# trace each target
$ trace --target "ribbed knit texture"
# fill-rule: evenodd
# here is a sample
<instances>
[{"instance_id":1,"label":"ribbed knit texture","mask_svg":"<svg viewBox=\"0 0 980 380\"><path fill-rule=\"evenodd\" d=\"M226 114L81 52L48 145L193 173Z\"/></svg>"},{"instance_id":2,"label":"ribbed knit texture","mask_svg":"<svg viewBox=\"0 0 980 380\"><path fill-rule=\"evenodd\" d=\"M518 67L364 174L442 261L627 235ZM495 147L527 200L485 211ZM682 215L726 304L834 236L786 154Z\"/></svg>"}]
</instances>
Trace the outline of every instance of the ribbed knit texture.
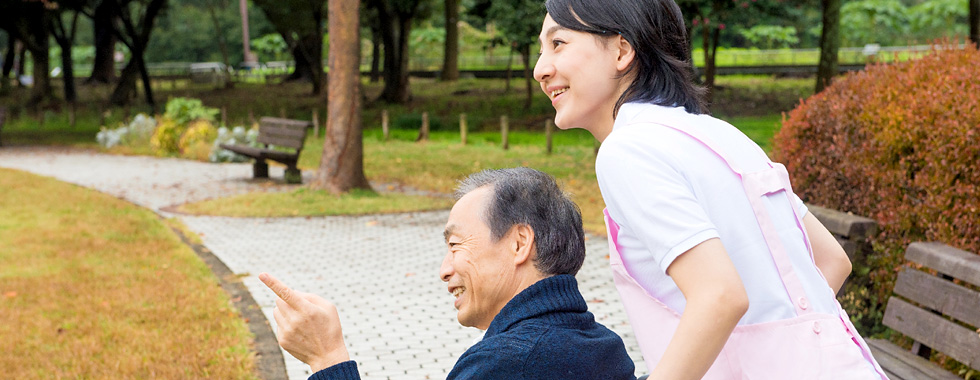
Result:
<instances>
[{"instance_id":1,"label":"ribbed knit texture","mask_svg":"<svg viewBox=\"0 0 980 380\"><path fill-rule=\"evenodd\" d=\"M447 379L470 379L545 380L559 379L582 380L634 380L634 366L620 337L595 321L579 291L576 279L570 275L558 275L538 281L513 298L492 321L483 339L461 355ZM356 364L351 360L320 371L311 376L309 380L340 380L359 379Z\"/></svg>"},{"instance_id":2,"label":"ribbed knit texture","mask_svg":"<svg viewBox=\"0 0 980 380\"><path fill-rule=\"evenodd\" d=\"M607 380L634 379L634 366L620 337L595 321L578 289L576 278L570 275L557 275L537 282L513 298L492 321L483 339L468 350L459 359L447 379L600 379Z\"/></svg>"},{"instance_id":3,"label":"ribbed knit texture","mask_svg":"<svg viewBox=\"0 0 980 380\"><path fill-rule=\"evenodd\" d=\"M353 360L343 362L319 371L310 376L308 380L335 380L360 379L356 364Z\"/></svg>"}]
</instances>

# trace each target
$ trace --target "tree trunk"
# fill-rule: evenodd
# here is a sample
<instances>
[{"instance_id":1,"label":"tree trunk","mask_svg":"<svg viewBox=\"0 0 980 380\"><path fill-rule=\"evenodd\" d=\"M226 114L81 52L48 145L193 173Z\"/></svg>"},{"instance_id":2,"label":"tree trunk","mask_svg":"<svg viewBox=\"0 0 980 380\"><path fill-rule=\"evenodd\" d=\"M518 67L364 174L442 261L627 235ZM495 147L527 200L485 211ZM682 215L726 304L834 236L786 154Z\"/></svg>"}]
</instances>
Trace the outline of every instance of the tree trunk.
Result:
<instances>
[{"instance_id":1,"label":"tree trunk","mask_svg":"<svg viewBox=\"0 0 980 380\"><path fill-rule=\"evenodd\" d=\"M140 70L134 59L130 59L124 67L109 100L111 105L122 106L128 104L130 100L134 97L136 90L136 84L137 76L140 75Z\"/></svg>"},{"instance_id":2,"label":"tree trunk","mask_svg":"<svg viewBox=\"0 0 980 380\"><path fill-rule=\"evenodd\" d=\"M285 80L296 81L309 81L313 86L313 94L318 95L322 92L324 73L322 65L322 33L319 32L309 35L300 36L293 49L293 55L295 63L294 72Z\"/></svg>"},{"instance_id":3,"label":"tree trunk","mask_svg":"<svg viewBox=\"0 0 980 380\"><path fill-rule=\"evenodd\" d=\"M114 2L108 1L102 1L95 10L93 17L94 38L95 54L92 72L86 83L110 83L116 79L115 71L114 58L116 38L113 32L113 28L112 24L114 17L112 6Z\"/></svg>"},{"instance_id":4,"label":"tree trunk","mask_svg":"<svg viewBox=\"0 0 980 380\"><path fill-rule=\"evenodd\" d=\"M818 64L815 93L819 93L830 84L839 71L838 66L838 53L840 45L840 16L841 0L821 0L823 8L822 13L822 31L820 39L820 56Z\"/></svg>"},{"instance_id":5,"label":"tree trunk","mask_svg":"<svg viewBox=\"0 0 980 380\"><path fill-rule=\"evenodd\" d=\"M59 44L61 47L61 57L63 68L63 73L64 93L65 99L69 104L74 103L77 99L77 95L75 87L73 64L71 55L72 51L72 45L70 41L66 41L63 45L59 40Z\"/></svg>"},{"instance_id":6,"label":"tree trunk","mask_svg":"<svg viewBox=\"0 0 980 380\"><path fill-rule=\"evenodd\" d=\"M224 80L225 88L229 89L233 87L233 84L229 70L231 67L226 39L223 33L224 29L219 21L215 7L213 4L208 6L208 11L212 22L215 29L215 33L221 55L226 69L221 73Z\"/></svg>"},{"instance_id":7,"label":"tree trunk","mask_svg":"<svg viewBox=\"0 0 980 380\"><path fill-rule=\"evenodd\" d=\"M254 68L257 63L257 57L251 52L250 45L250 38L248 18L248 11L247 0L239 0L239 5L242 27L243 58L245 66L250 69Z\"/></svg>"},{"instance_id":8,"label":"tree trunk","mask_svg":"<svg viewBox=\"0 0 980 380\"><path fill-rule=\"evenodd\" d=\"M392 27L384 26L384 20L382 24L384 29L388 29L385 41L385 53L384 72L385 84L382 94L382 99L387 102L401 104L405 103L410 99L408 64L408 39L411 28L411 17L399 16ZM388 44L390 39L392 43Z\"/></svg>"},{"instance_id":9,"label":"tree trunk","mask_svg":"<svg viewBox=\"0 0 980 380\"><path fill-rule=\"evenodd\" d=\"M358 0L330 0L329 5L329 48L328 61L330 85L328 91L328 111L323 153L317 175L312 186L335 193L342 193L354 189L370 189L370 185L364 174L359 85L359 66L360 50Z\"/></svg>"},{"instance_id":10,"label":"tree trunk","mask_svg":"<svg viewBox=\"0 0 980 380\"><path fill-rule=\"evenodd\" d=\"M50 74L49 43L45 37L41 43L42 48L30 51L33 62L33 86L30 97L30 103L37 104L52 97L53 94L51 85Z\"/></svg>"},{"instance_id":11,"label":"tree trunk","mask_svg":"<svg viewBox=\"0 0 980 380\"><path fill-rule=\"evenodd\" d=\"M372 57L370 73L370 83L377 83L381 77L380 65L381 61L381 48L383 44L380 31L378 28L371 28L372 36Z\"/></svg>"},{"instance_id":12,"label":"tree trunk","mask_svg":"<svg viewBox=\"0 0 980 380\"><path fill-rule=\"evenodd\" d=\"M720 34L720 29L717 27L710 27L706 25L702 30L703 45L705 65L704 66L704 83L706 91L705 96L706 102L710 104L713 97L714 85L716 70L716 54L718 41Z\"/></svg>"},{"instance_id":13,"label":"tree trunk","mask_svg":"<svg viewBox=\"0 0 980 380\"><path fill-rule=\"evenodd\" d=\"M459 0L445 0L445 28L446 32L445 36L444 55L443 67L441 73L441 80L446 81L453 81L458 80L459 76L458 60L459 50L459 33L458 29L459 7Z\"/></svg>"},{"instance_id":14,"label":"tree trunk","mask_svg":"<svg viewBox=\"0 0 980 380\"><path fill-rule=\"evenodd\" d=\"M530 110L532 102L533 93L532 78L532 69L530 66L530 46L524 46L520 48L520 53L524 66L524 76L526 84L526 97L524 106L524 110Z\"/></svg>"},{"instance_id":15,"label":"tree trunk","mask_svg":"<svg viewBox=\"0 0 980 380\"><path fill-rule=\"evenodd\" d=\"M8 46L3 59L2 74L2 78L0 78L0 92L5 93L9 90L10 83L9 82L10 75L13 69L15 60L17 55L17 49L19 45L18 41L14 40L12 36L8 32Z\"/></svg>"},{"instance_id":16,"label":"tree trunk","mask_svg":"<svg viewBox=\"0 0 980 380\"><path fill-rule=\"evenodd\" d=\"M972 42L978 46L980 46L980 0L969 0L969 14L968 19L969 25L969 37Z\"/></svg>"},{"instance_id":17,"label":"tree trunk","mask_svg":"<svg viewBox=\"0 0 980 380\"><path fill-rule=\"evenodd\" d=\"M25 67L26 55L28 50L24 44L22 43L19 47L16 53L16 57L14 61L14 71L15 83L17 83L17 87L24 87L24 85L20 78L24 76L25 71Z\"/></svg>"},{"instance_id":18,"label":"tree trunk","mask_svg":"<svg viewBox=\"0 0 980 380\"><path fill-rule=\"evenodd\" d=\"M510 89L511 89L512 71L513 54L514 50L513 44L512 43L508 53L508 59L506 68L505 73L505 93L509 93Z\"/></svg>"}]
</instances>

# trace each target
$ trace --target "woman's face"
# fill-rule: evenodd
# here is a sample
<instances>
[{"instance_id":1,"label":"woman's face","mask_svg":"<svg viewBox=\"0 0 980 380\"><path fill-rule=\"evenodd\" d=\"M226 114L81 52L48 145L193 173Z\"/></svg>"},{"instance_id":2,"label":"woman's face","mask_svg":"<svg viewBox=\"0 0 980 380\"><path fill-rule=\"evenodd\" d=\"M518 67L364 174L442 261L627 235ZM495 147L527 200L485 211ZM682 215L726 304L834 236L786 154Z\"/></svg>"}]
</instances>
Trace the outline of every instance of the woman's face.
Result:
<instances>
[{"instance_id":1,"label":"woman's face","mask_svg":"<svg viewBox=\"0 0 980 380\"><path fill-rule=\"evenodd\" d=\"M556 110L555 125L562 129L579 128L587 129L600 141L611 132L613 121L613 112L616 102L628 84L625 79L619 78L632 59L632 50L622 37L597 37L592 34L570 30L559 25L548 14L544 20L539 39L541 47L540 56L534 69L534 76Z\"/></svg>"}]
</instances>

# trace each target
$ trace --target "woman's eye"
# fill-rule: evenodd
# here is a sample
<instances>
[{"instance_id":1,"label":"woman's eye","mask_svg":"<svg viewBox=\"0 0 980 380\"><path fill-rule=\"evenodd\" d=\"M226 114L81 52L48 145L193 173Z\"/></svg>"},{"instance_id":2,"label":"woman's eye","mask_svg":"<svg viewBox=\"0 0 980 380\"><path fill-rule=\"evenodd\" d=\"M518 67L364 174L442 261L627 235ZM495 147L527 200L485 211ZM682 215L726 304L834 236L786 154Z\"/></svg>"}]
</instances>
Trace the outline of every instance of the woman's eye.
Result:
<instances>
[{"instance_id":1,"label":"woman's eye","mask_svg":"<svg viewBox=\"0 0 980 380\"><path fill-rule=\"evenodd\" d=\"M553 46L554 48L558 48L560 45L566 43L563 41L558 39L554 39L553 41L552 39Z\"/></svg>"}]
</instances>

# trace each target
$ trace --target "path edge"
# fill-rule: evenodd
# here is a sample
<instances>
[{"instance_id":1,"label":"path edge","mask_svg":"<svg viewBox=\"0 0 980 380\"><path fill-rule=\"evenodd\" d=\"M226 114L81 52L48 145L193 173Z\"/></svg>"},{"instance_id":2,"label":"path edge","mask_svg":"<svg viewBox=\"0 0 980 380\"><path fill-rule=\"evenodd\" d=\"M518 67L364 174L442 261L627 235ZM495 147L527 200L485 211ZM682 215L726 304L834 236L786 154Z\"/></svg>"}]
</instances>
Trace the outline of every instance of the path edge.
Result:
<instances>
[{"instance_id":1,"label":"path edge","mask_svg":"<svg viewBox=\"0 0 980 380\"><path fill-rule=\"evenodd\" d=\"M288 379L287 373L282 352L270 324L251 294L238 277L215 255L205 245L193 243L184 232L173 226L167 226L178 236L183 243L189 247L200 257L216 276L222 289L226 292L248 325L249 329L255 337L254 346L256 357L256 364L255 371L260 378L266 380L273 380Z\"/></svg>"}]
</instances>

